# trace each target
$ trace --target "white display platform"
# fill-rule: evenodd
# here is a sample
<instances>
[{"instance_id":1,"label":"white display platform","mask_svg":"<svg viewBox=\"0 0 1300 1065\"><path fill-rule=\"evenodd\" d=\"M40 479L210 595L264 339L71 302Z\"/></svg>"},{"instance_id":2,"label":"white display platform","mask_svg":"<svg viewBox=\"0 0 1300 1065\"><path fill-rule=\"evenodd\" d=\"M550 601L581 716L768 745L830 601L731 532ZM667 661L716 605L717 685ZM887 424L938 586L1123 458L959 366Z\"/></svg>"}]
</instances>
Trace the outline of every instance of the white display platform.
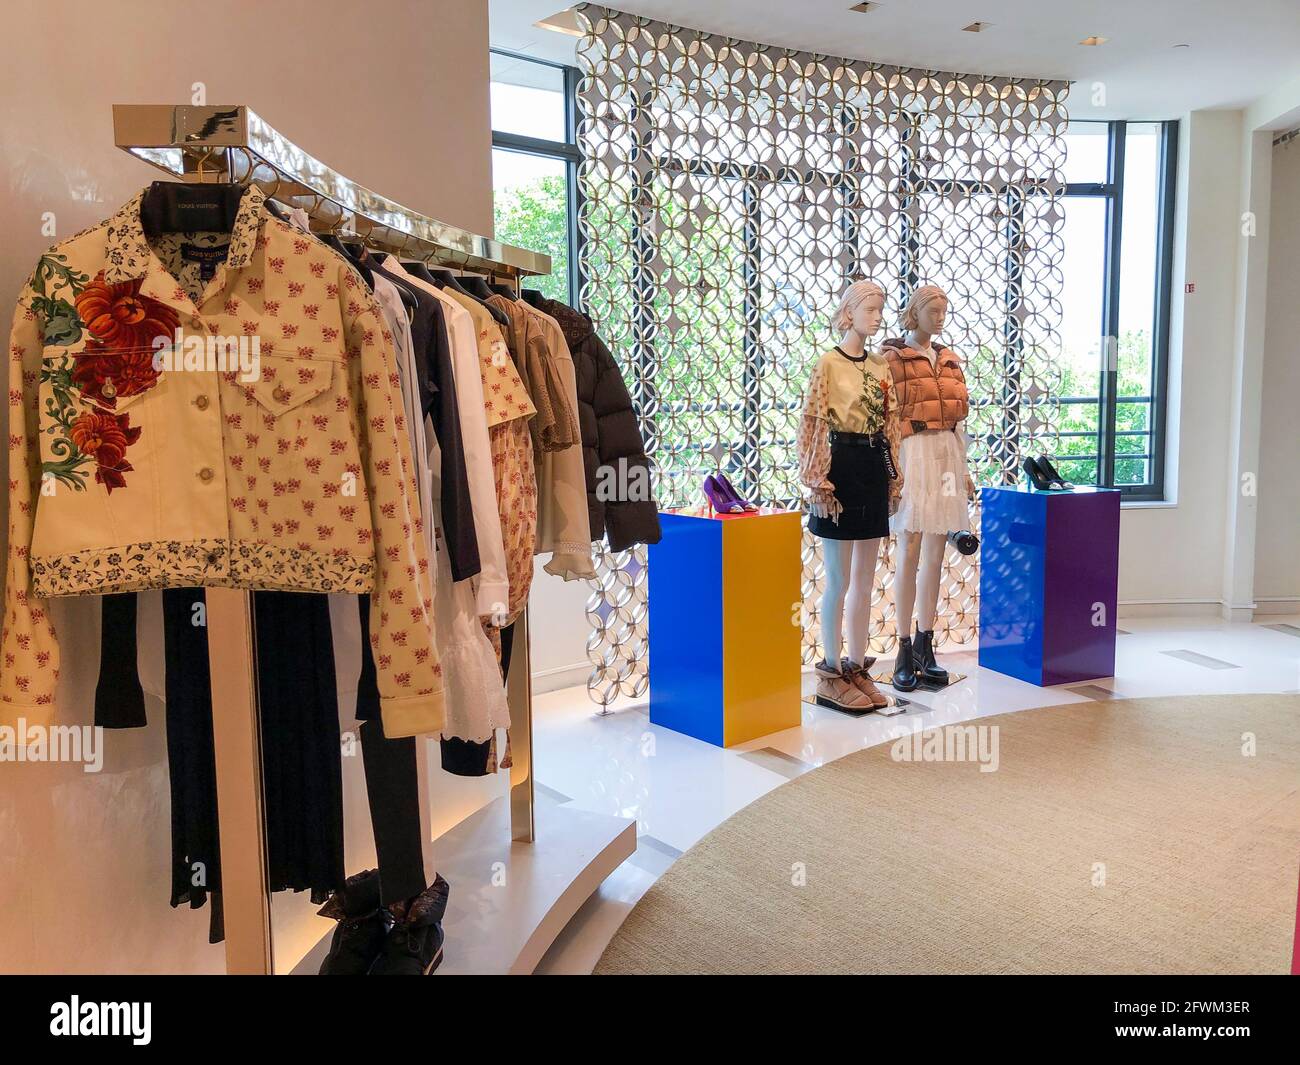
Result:
<instances>
[{"instance_id":1,"label":"white display platform","mask_svg":"<svg viewBox=\"0 0 1300 1065\"><path fill-rule=\"evenodd\" d=\"M636 828L633 820L546 803L536 805L536 840L532 843L511 842L508 799L503 796L461 822L433 843L434 868L451 884L448 911L444 921L445 957L436 974L530 974L562 929L609 874L636 851ZM291 971L295 975L316 974L328 949L332 929Z\"/></svg>"}]
</instances>

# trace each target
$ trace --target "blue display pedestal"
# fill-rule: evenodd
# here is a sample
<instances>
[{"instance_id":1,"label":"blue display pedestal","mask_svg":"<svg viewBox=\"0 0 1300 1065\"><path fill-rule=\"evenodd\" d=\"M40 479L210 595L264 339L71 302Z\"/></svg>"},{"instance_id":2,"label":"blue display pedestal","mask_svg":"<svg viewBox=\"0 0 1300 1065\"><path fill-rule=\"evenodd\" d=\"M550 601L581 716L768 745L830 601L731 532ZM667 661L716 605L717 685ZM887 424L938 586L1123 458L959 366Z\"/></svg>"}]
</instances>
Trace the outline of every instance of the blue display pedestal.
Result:
<instances>
[{"instance_id":1,"label":"blue display pedestal","mask_svg":"<svg viewBox=\"0 0 1300 1065\"><path fill-rule=\"evenodd\" d=\"M649 548L648 563L650 722L720 746L729 746L801 724L800 550L802 521L799 512L767 511L743 515L661 513L662 540Z\"/></svg>"},{"instance_id":2,"label":"blue display pedestal","mask_svg":"<svg viewBox=\"0 0 1300 1065\"><path fill-rule=\"evenodd\" d=\"M979 665L1042 686L1113 676L1115 657L1120 495L1116 489L1078 488L1071 491L1038 492L1021 488L987 487L982 489Z\"/></svg>"}]
</instances>

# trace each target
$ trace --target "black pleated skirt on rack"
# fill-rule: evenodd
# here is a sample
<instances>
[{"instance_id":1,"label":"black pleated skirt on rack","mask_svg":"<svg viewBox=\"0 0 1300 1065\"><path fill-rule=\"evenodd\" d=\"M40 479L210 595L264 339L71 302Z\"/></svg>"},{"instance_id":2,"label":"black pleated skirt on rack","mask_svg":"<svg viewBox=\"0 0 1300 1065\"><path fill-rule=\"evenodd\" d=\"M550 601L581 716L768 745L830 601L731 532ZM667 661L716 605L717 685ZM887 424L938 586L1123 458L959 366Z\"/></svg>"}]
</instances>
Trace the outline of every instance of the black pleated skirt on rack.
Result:
<instances>
[{"instance_id":1,"label":"black pleated skirt on rack","mask_svg":"<svg viewBox=\"0 0 1300 1065\"><path fill-rule=\"evenodd\" d=\"M341 762L336 685L327 596L308 593L256 592L253 597L262 742L268 861L271 890L310 890L314 902L323 902L344 880ZM196 608L205 601L203 589L176 589L163 591L167 732L172 811L172 905L202 906L210 893L215 895L211 941L223 938L219 905L221 873L206 625Z\"/></svg>"}]
</instances>

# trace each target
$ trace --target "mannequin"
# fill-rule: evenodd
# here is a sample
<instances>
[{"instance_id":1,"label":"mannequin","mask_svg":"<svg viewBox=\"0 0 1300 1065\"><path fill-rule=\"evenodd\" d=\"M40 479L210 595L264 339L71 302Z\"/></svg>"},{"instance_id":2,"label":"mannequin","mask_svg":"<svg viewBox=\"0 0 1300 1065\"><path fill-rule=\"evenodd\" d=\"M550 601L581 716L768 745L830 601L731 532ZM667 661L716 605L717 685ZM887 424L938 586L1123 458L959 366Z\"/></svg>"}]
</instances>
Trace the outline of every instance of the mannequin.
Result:
<instances>
[{"instance_id":1,"label":"mannequin","mask_svg":"<svg viewBox=\"0 0 1300 1065\"><path fill-rule=\"evenodd\" d=\"M867 342L880 328L885 300L884 292L870 281L858 281L845 290L833 323L842 336L837 347L821 356L809 382L798 438L801 480L809 495L809 530L822 540L826 582L821 604L823 660L817 664L817 703L850 712L898 712L872 681L865 668L871 599L881 539L889 533L889 514L897 502L900 485L893 456L899 430L892 392L892 378L885 358L867 349ZM845 621L847 625L847 654L843 654Z\"/></svg>"},{"instance_id":2,"label":"mannequin","mask_svg":"<svg viewBox=\"0 0 1300 1065\"><path fill-rule=\"evenodd\" d=\"M898 462L905 481L899 508L891 517L891 529L898 537L899 551L894 586L898 651L892 683L898 691L912 691L922 682L932 688L949 684L948 674L934 661L933 632L947 533L967 527L967 504L975 492L968 470L963 425L969 409L968 393L957 355L935 339L945 323L949 299L940 287L926 284L916 290L903 313L904 337L886 341L884 347L894 383L902 436ZM917 620L916 635L911 636L914 612Z\"/></svg>"}]
</instances>

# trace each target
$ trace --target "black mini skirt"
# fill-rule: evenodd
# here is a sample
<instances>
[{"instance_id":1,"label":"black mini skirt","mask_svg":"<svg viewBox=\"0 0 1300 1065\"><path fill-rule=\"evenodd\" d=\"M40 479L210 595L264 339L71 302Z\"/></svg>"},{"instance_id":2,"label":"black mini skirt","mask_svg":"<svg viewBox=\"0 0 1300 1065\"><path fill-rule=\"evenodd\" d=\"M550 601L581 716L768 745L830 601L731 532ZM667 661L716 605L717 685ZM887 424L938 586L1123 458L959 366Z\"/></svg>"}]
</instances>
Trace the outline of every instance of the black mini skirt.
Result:
<instances>
[{"instance_id":1,"label":"black mini skirt","mask_svg":"<svg viewBox=\"0 0 1300 1065\"><path fill-rule=\"evenodd\" d=\"M843 509L837 520L815 516L810 517L808 528L817 537L839 540L861 540L889 537L889 469L886 459L886 445L880 436L832 432L830 436L831 458L829 480L835 487L834 494Z\"/></svg>"}]
</instances>

